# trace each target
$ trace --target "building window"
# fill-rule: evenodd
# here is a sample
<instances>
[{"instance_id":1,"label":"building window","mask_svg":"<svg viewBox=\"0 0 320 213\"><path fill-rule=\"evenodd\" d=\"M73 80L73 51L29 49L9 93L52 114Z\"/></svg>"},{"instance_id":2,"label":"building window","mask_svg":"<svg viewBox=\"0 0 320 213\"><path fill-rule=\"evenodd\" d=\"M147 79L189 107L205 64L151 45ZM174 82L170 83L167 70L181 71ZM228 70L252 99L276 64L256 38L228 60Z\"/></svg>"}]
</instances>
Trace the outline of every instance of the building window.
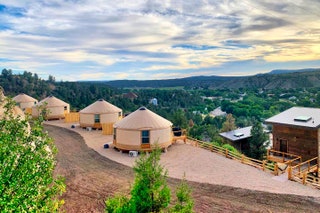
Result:
<instances>
[{"instance_id":1,"label":"building window","mask_svg":"<svg viewBox=\"0 0 320 213\"><path fill-rule=\"evenodd\" d=\"M142 138L141 143L144 144L149 144L150 143L149 130L143 130L141 133L141 140Z\"/></svg>"},{"instance_id":2,"label":"building window","mask_svg":"<svg viewBox=\"0 0 320 213\"><path fill-rule=\"evenodd\" d=\"M96 123L100 123L100 114L95 114L94 117L94 122Z\"/></svg>"},{"instance_id":3,"label":"building window","mask_svg":"<svg viewBox=\"0 0 320 213\"><path fill-rule=\"evenodd\" d=\"M64 106L64 110L67 110L67 106Z\"/></svg>"}]
</instances>

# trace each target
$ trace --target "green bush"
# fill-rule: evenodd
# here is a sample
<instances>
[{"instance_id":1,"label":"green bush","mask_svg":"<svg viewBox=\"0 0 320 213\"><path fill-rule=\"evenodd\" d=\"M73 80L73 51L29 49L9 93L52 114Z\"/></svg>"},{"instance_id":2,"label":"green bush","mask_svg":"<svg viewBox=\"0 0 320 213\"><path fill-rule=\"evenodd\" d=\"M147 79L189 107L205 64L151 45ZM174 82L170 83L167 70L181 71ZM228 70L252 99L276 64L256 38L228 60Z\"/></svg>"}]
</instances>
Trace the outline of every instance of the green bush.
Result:
<instances>
[{"instance_id":1,"label":"green bush","mask_svg":"<svg viewBox=\"0 0 320 213\"><path fill-rule=\"evenodd\" d=\"M235 153L240 154L240 153L236 148L229 144L223 144L222 147L223 148Z\"/></svg>"}]
</instances>

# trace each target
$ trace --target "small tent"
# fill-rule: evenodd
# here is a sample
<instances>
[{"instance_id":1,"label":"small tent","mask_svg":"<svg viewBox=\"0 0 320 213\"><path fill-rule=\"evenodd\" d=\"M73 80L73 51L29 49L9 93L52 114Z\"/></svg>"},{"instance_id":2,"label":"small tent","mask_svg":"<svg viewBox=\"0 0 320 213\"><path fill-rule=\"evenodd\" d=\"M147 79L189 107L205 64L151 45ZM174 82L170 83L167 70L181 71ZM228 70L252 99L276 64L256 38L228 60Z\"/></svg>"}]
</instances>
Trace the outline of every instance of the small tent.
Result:
<instances>
[{"instance_id":1,"label":"small tent","mask_svg":"<svg viewBox=\"0 0 320 213\"><path fill-rule=\"evenodd\" d=\"M20 93L20 94L14 97L13 99L22 110L27 113L31 114L32 110L32 107L36 105L38 102L39 101L30 96L23 93Z\"/></svg>"},{"instance_id":2,"label":"small tent","mask_svg":"<svg viewBox=\"0 0 320 213\"><path fill-rule=\"evenodd\" d=\"M172 139L173 135L172 130L172 123L164 118L151 111L144 107L142 107L127 116L113 125L114 129L114 140L113 142L115 147L121 150L138 150L136 151L145 150L152 150L153 146L156 142L160 148L166 148L172 144Z\"/></svg>"},{"instance_id":3,"label":"small tent","mask_svg":"<svg viewBox=\"0 0 320 213\"><path fill-rule=\"evenodd\" d=\"M109 124L113 124L122 118L122 109L119 108L113 105L102 99L99 99L99 100L90 105L83 109L79 112L80 122L80 126L83 127L102 128L102 124ZM111 126L111 133L112 131L112 125Z\"/></svg>"},{"instance_id":4,"label":"small tent","mask_svg":"<svg viewBox=\"0 0 320 213\"><path fill-rule=\"evenodd\" d=\"M65 114L70 112L70 105L67 103L53 96L48 96L48 97L40 101L39 103L32 107L32 116L34 117L38 117L41 112L40 108L43 107L46 112L45 118L49 120L52 119L61 119L65 118Z\"/></svg>"}]
</instances>

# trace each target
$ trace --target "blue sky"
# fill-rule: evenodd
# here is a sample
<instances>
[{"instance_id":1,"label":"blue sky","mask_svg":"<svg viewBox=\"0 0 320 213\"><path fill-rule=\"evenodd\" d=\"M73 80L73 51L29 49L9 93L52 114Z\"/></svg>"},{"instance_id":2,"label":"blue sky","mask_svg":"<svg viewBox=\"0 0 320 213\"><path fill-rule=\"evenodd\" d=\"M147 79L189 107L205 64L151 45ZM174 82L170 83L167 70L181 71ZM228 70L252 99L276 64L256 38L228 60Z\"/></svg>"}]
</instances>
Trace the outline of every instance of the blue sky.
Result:
<instances>
[{"instance_id":1,"label":"blue sky","mask_svg":"<svg viewBox=\"0 0 320 213\"><path fill-rule=\"evenodd\" d=\"M195 1L175 0L56 0L0 0L0 69L6 68L11 69L16 73L26 70L47 79L48 75L53 75L58 80L68 81L87 80L146 79L162 79L177 78L200 75L251 75L268 72L273 69L285 69L316 68L320 67L320 0L267 0L263 1L249 0L199 0Z\"/></svg>"}]
</instances>

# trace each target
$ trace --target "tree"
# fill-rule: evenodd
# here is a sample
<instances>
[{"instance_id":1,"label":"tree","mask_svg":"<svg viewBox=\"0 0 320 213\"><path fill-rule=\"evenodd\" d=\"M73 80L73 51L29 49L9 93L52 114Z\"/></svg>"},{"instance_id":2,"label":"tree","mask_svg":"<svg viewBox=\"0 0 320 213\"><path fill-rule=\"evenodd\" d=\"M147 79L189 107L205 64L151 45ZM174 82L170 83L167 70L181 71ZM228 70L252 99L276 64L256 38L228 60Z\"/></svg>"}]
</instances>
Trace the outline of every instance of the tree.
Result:
<instances>
[{"instance_id":1,"label":"tree","mask_svg":"<svg viewBox=\"0 0 320 213\"><path fill-rule=\"evenodd\" d=\"M173 207L173 211L171 212L184 213L192 213L193 211L193 207L194 203L191 194L191 190L186 182L185 178L183 178L183 179L178 187L176 191L177 201L176 205Z\"/></svg>"},{"instance_id":2,"label":"tree","mask_svg":"<svg viewBox=\"0 0 320 213\"><path fill-rule=\"evenodd\" d=\"M226 117L226 121L224 122L222 127L221 132L226 132L231 131L236 129L235 120L235 118L231 115L233 114L228 114Z\"/></svg>"},{"instance_id":3,"label":"tree","mask_svg":"<svg viewBox=\"0 0 320 213\"><path fill-rule=\"evenodd\" d=\"M135 177L134 184L131 190L131 198L129 199L125 196L117 195L106 200L106 212L113 213L121 213L142 212L146 213L151 212L160 212L169 211L171 210L167 208L171 199L171 191L167 184L167 171L159 164L161 152L160 148L156 148L149 154L143 153L135 163L133 169L135 173ZM192 212L193 205L193 201L191 197L191 192L185 180L183 180L177 190L177 194L178 202L171 211L175 212Z\"/></svg>"},{"instance_id":4,"label":"tree","mask_svg":"<svg viewBox=\"0 0 320 213\"><path fill-rule=\"evenodd\" d=\"M251 138L249 138L249 150L245 152L247 156L257 159L262 160L265 154L266 154L266 150L269 144L268 138L262 127L261 123L256 120L255 120L251 130Z\"/></svg>"},{"instance_id":5,"label":"tree","mask_svg":"<svg viewBox=\"0 0 320 213\"><path fill-rule=\"evenodd\" d=\"M14 104L10 99L5 99L5 111L0 123L0 208L0 212L53 212L58 211L59 207L63 204L63 200L59 200L58 195L65 191L65 186L61 177L53 178L53 172L56 164L55 159L56 149L52 140L43 130L41 119L35 120L32 125L25 119L13 115L12 111Z\"/></svg>"}]
</instances>

